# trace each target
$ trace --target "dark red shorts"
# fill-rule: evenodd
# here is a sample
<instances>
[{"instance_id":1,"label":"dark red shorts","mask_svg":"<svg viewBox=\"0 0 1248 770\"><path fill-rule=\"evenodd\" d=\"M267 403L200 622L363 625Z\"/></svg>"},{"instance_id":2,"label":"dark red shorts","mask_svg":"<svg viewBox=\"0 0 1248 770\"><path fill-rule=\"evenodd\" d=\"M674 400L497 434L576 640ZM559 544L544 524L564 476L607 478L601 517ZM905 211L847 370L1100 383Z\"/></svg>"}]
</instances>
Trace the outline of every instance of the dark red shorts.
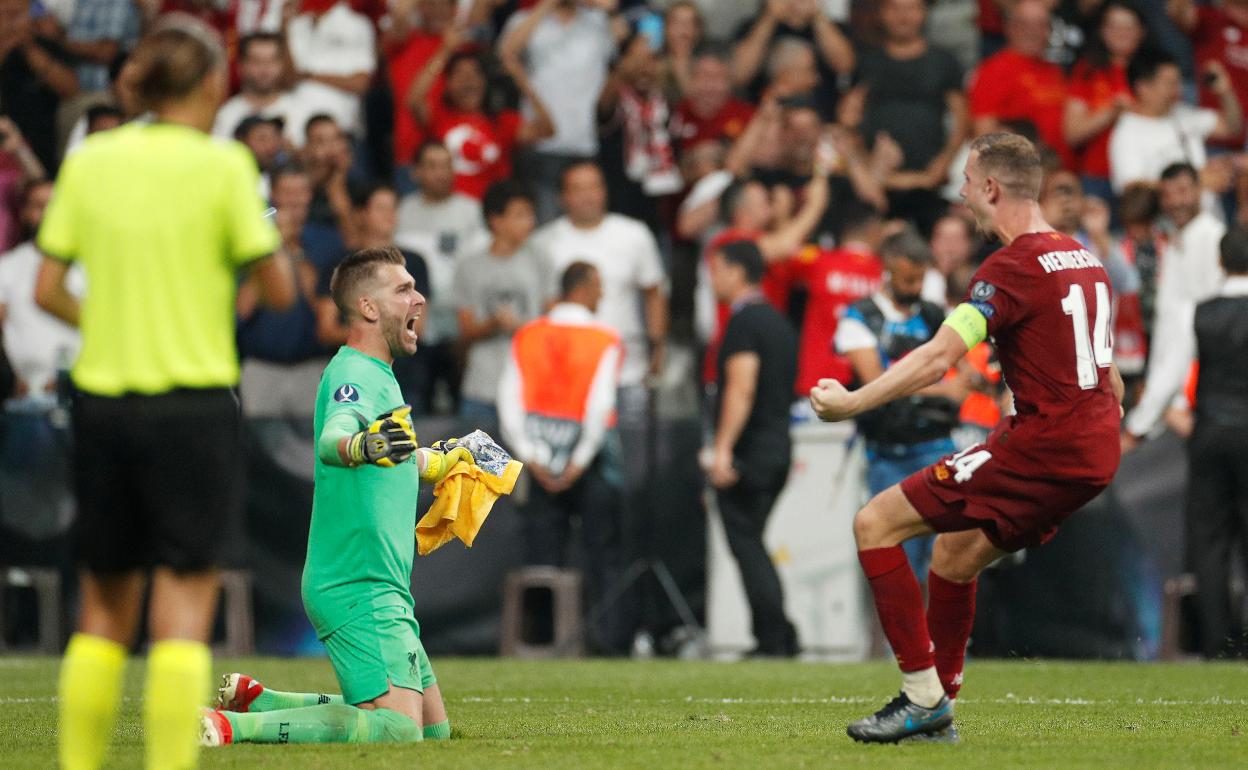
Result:
<instances>
[{"instance_id":1,"label":"dark red shorts","mask_svg":"<svg viewBox=\"0 0 1248 770\"><path fill-rule=\"evenodd\" d=\"M936 532L948 532L981 529L995 546L1008 552L1042 544L1051 539L1064 519L1097 496L1107 485L1061 479L1046 475L1045 468L1037 467L1025 474L1013 470L1012 466L1027 464L1011 462L1002 445L991 440L950 456L902 480L901 491Z\"/></svg>"}]
</instances>

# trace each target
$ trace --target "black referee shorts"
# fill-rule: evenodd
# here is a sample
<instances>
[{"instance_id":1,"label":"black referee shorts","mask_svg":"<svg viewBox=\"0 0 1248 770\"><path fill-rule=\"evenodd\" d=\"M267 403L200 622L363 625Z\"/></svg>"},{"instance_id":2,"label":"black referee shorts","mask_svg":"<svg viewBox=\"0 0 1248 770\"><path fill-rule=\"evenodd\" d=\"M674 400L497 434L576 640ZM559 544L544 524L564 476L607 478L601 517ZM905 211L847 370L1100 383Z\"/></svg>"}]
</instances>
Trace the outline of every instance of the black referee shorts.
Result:
<instances>
[{"instance_id":1,"label":"black referee shorts","mask_svg":"<svg viewBox=\"0 0 1248 770\"><path fill-rule=\"evenodd\" d=\"M74 404L74 466L78 506L73 539L77 564L93 572L107 574L163 566L182 572L203 570L220 565L222 558L237 546L242 525L244 468L240 409L235 395L228 389L182 390L151 396L102 397L78 392Z\"/></svg>"}]
</instances>

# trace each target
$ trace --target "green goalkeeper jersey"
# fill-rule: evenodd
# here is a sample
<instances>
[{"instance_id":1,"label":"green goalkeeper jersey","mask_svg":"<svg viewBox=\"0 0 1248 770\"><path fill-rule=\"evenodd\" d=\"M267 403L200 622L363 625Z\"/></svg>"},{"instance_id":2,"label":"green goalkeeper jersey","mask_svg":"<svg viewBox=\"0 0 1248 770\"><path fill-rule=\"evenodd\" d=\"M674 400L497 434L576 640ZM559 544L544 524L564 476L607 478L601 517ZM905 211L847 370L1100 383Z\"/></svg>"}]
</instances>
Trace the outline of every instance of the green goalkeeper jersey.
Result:
<instances>
[{"instance_id":1,"label":"green goalkeeper jersey","mask_svg":"<svg viewBox=\"0 0 1248 770\"><path fill-rule=\"evenodd\" d=\"M367 464L352 468L325 464L318 450L315 465L314 499L302 585L304 606L319 638L323 639L348 621L382 607L401 605L411 608L410 576L415 552L414 526L416 521L419 472L415 458L390 468ZM347 435L367 427L376 416L403 403L403 396L389 364L344 345L326 367L319 385L314 415L314 434L318 447L323 433Z\"/></svg>"}]
</instances>

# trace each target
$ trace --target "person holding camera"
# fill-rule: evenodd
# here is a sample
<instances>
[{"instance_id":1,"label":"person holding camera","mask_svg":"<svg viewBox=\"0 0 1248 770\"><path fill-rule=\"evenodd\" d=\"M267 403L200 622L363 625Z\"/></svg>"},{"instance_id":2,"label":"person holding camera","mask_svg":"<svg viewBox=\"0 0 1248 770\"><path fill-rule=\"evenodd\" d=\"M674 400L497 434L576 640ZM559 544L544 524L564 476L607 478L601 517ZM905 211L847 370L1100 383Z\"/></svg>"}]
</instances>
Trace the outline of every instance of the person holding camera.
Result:
<instances>
[{"instance_id":1,"label":"person holding camera","mask_svg":"<svg viewBox=\"0 0 1248 770\"><path fill-rule=\"evenodd\" d=\"M848 307L836 328L835 348L849 360L858 385L866 384L880 376L887 367L932 338L943 322L946 314L940 305L922 300L919 295L932 257L925 240L911 228L885 239L880 249L888 277L880 290ZM857 417L858 433L865 439L868 463L867 478L870 495L875 495L956 450L950 433L959 424L959 408L968 391L966 376L958 372L912 396L894 401ZM914 537L903 544L919 582L926 582L933 537Z\"/></svg>"}]
</instances>

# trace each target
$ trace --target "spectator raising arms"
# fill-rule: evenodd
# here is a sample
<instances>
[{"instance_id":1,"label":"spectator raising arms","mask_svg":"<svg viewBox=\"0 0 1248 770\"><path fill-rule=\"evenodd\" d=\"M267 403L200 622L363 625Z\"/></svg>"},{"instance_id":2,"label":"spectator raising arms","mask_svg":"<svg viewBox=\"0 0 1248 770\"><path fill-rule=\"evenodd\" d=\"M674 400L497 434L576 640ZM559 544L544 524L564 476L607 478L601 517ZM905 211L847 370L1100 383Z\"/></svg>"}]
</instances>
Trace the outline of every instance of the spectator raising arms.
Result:
<instances>
[{"instance_id":1,"label":"spectator raising arms","mask_svg":"<svg viewBox=\"0 0 1248 770\"><path fill-rule=\"evenodd\" d=\"M899 144L903 154L902 166L884 181L889 190L890 214L914 220L921 231L927 233L948 206L938 192L948 182L950 166L967 137L969 124L960 68L953 56L945 50L931 46L924 35L926 16L925 0L884 0L880 8L884 31L883 45L865 49L859 55L858 77L867 90L862 134L870 138L883 131Z\"/></svg>"},{"instance_id":2,"label":"spectator raising arms","mask_svg":"<svg viewBox=\"0 0 1248 770\"><path fill-rule=\"evenodd\" d=\"M525 146L554 135L554 124L540 97L534 93L522 68L514 68L510 75L532 109L533 118L525 118L515 110L490 111L484 55L458 49L463 40L461 28L452 26L444 33L442 45L420 73L408 94L408 107L432 138L443 143L452 154L456 191L480 199L490 184L510 177L515 146ZM430 88L444 75L444 86L441 97L429 99Z\"/></svg>"},{"instance_id":3,"label":"spectator raising arms","mask_svg":"<svg viewBox=\"0 0 1248 770\"><path fill-rule=\"evenodd\" d=\"M691 0L677 0L668 6L663 17L662 75L664 94L672 104L678 101L688 92L696 52L702 44L705 36L705 21L697 4Z\"/></svg>"},{"instance_id":4,"label":"spectator raising arms","mask_svg":"<svg viewBox=\"0 0 1248 770\"><path fill-rule=\"evenodd\" d=\"M652 230L659 231L659 198L678 192L684 184L676 164L672 139L669 131L670 109L661 87L659 55L645 35L633 34L621 45L620 54L598 100L601 141L599 155L608 185L608 198L615 211L646 222Z\"/></svg>"},{"instance_id":5,"label":"spectator raising arms","mask_svg":"<svg viewBox=\"0 0 1248 770\"><path fill-rule=\"evenodd\" d=\"M1019 0L1009 14L1005 28L1007 47L983 61L973 76L969 91L969 103L974 136L1000 131L1006 122L1025 121L1034 126L1040 140L1057 152L1064 167L1073 167L1074 163L1062 131L1066 86L1062 69L1042 59L1050 35L1051 27L1048 6L1041 0Z\"/></svg>"},{"instance_id":6,"label":"spectator raising arms","mask_svg":"<svg viewBox=\"0 0 1248 770\"><path fill-rule=\"evenodd\" d=\"M598 141L595 114L596 101L606 81L608 66L617 44L627 33L627 25L618 13L616 0L541 0L532 9L517 12L509 20L499 43L499 54L507 70L514 72L523 65L537 94L554 118L555 135L537 144L522 175L534 186L539 222L548 222L558 215L560 181L563 170L577 160L597 155ZM533 105L526 105L529 115L534 113Z\"/></svg>"},{"instance_id":7,"label":"spectator raising arms","mask_svg":"<svg viewBox=\"0 0 1248 770\"><path fill-rule=\"evenodd\" d=\"M392 95L396 102L404 101L410 105L410 93L418 77L428 62L443 46L443 36L455 20L455 0L395 0L390 17L391 23L385 39L388 76ZM410 109L393 109L393 139L395 163L402 169L412 162L414 152L425 140L425 133ZM440 97L443 85L440 79L426 89L426 99L433 100ZM407 22L414 10L419 10L419 26L414 26ZM398 180L401 190L410 190L407 181L401 171Z\"/></svg>"},{"instance_id":8,"label":"spectator raising arms","mask_svg":"<svg viewBox=\"0 0 1248 770\"><path fill-rule=\"evenodd\" d=\"M1198 5L1192 0L1167 0L1166 7L1168 13L1177 26L1188 34L1192 44L1196 68L1203 72L1211 62L1217 62L1224 67L1241 108L1248 103L1248 0L1223 0L1217 4L1211 3ZM1222 97L1210 81L1198 80L1200 106L1216 110L1222 106ZM1245 132L1242 127L1231 136L1212 137L1213 143L1237 150L1244 148Z\"/></svg>"},{"instance_id":9,"label":"spectator raising arms","mask_svg":"<svg viewBox=\"0 0 1248 770\"><path fill-rule=\"evenodd\" d=\"M36 157L48 172L54 174L59 165L56 146L56 114L61 102L78 93L79 84L73 68L69 66L70 56L43 25L38 26L32 17L30 0L10 0L0 5L0 101L4 112L27 138Z\"/></svg>"},{"instance_id":10,"label":"spectator raising arms","mask_svg":"<svg viewBox=\"0 0 1248 770\"><path fill-rule=\"evenodd\" d=\"M1167 54L1142 52L1130 62L1127 74L1134 97L1132 108L1120 117L1111 134L1109 149L1111 180L1115 191L1120 193L1131 181L1157 181L1163 169L1174 163L1188 163L1199 171L1206 165L1205 139L1230 139L1238 134L1242 125L1242 111L1224 69L1217 61L1208 63L1205 72L1212 81L1211 89L1221 96L1221 111L1191 107L1181 102L1182 79L1178 63Z\"/></svg>"},{"instance_id":11,"label":"spectator raising arms","mask_svg":"<svg viewBox=\"0 0 1248 770\"><path fill-rule=\"evenodd\" d=\"M747 89L753 99L759 101L767 84L763 66L773 69L777 66L773 53L778 44L789 38L796 38L813 46L818 73L818 103L828 111L836 104L838 94L837 83L840 76L851 74L855 65L854 50L847 36L823 13L818 0L764 0L755 19L745 21L739 29L733 59L735 85Z\"/></svg>"},{"instance_id":12,"label":"spectator raising arms","mask_svg":"<svg viewBox=\"0 0 1248 770\"><path fill-rule=\"evenodd\" d=\"M75 68L80 88L85 92L107 91L109 87L109 68L135 44L140 34L142 16L135 2L120 2L116 0L75 0L73 14L65 32L62 44L67 52L79 62Z\"/></svg>"},{"instance_id":13,"label":"spectator raising arms","mask_svg":"<svg viewBox=\"0 0 1248 770\"><path fill-rule=\"evenodd\" d=\"M357 137L362 133L361 100L371 81L376 65L375 33L371 20L352 10L346 0L300 0L301 12L288 22L286 29L287 42L299 82L293 94L305 114L329 113L348 134Z\"/></svg>"},{"instance_id":14,"label":"spectator raising arms","mask_svg":"<svg viewBox=\"0 0 1248 770\"><path fill-rule=\"evenodd\" d=\"M1082 177L1086 191L1108 199L1111 193L1109 183L1110 173L1109 146L1110 134L1119 117L1132 103L1131 89L1127 77L1127 66L1140 48L1146 36L1144 21L1138 9L1125 0L1110 0L1101 9L1095 33L1087 42L1070 75L1068 95L1063 114L1063 137L1077 155L1076 169Z\"/></svg>"}]
</instances>

